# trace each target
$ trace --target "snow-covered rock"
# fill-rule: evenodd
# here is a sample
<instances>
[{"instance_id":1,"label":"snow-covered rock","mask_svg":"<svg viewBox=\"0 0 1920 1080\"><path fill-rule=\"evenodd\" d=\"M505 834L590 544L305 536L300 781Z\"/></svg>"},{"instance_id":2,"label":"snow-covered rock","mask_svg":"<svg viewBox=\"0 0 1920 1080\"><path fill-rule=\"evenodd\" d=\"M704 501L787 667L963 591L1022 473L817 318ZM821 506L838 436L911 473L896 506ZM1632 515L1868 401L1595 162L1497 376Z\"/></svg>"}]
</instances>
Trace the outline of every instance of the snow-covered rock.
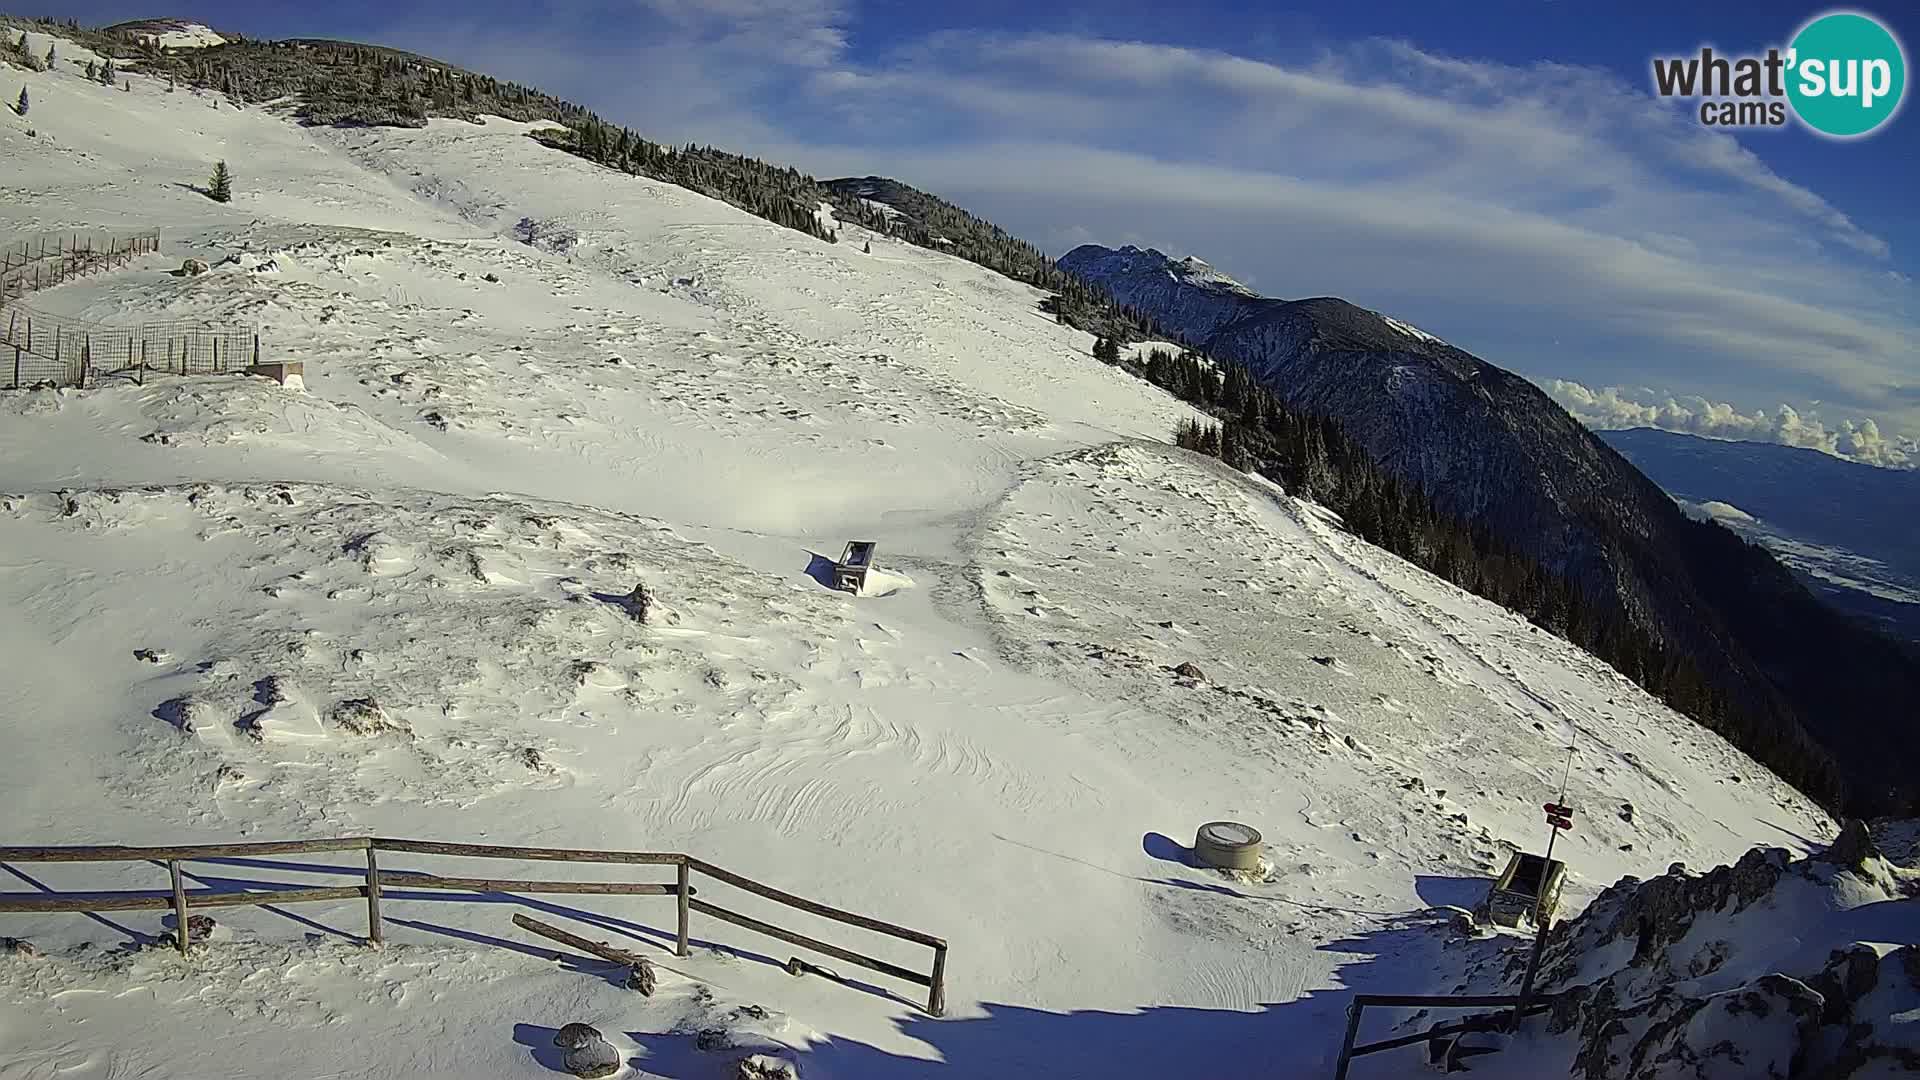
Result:
<instances>
[{"instance_id":1,"label":"snow-covered rock","mask_svg":"<svg viewBox=\"0 0 1920 1080\"><path fill-rule=\"evenodd\" d=\"M1540 991L1554 995L1551 1012L1525 1053L1534 1063L1563 1059L1578 1080L1661 1080L1672 1077L1844 1078L1895 1075L1920 1065L1920 871L1885 860L1858 822L1849 825L1841 841L1817 856L1795 860L1783 849L1754 849L1735 863L1696 875L1680 866L1647 881L1624 878L1550 936L1540 973ZM1466 945L1466 987L1512 991L1527 961L1525 943L1496 941Z\"/></svg>"}]
</instances>

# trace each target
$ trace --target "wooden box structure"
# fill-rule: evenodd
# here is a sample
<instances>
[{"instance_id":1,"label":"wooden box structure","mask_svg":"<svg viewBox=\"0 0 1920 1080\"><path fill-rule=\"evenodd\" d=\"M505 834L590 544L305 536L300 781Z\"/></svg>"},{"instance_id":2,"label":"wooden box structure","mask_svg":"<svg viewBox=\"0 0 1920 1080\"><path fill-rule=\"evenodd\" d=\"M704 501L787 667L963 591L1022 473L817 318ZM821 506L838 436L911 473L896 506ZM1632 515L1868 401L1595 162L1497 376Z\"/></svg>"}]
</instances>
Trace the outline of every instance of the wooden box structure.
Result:
<instances>
[{"instance_id":1,"label":"wooden box structure","mask_svg":"<svg viewBox=\"0 0 1920 1080\"><path fill-rule=\"evenodd\" d=\"M878 544L871 541L851 541L847 545L842 557L834 566L834 581L836 589L857 594L862 591Z\"/></svg>"},{"instance_id":2,"label":"wooden box structure","mask_svg":"<svg viewBox=\"0 0 1920 1080\"><path fill-rule=\"evenodd\" d=\"M1534 922L1536 908L1543 918L1551 919L1556 910L1565 878L1565 866L1562 862L1523 852L1513 852L1504 870L1490 889L1486 904L1488 920L1503 926L1514 927Z\"/></svg>"}]
</instances>

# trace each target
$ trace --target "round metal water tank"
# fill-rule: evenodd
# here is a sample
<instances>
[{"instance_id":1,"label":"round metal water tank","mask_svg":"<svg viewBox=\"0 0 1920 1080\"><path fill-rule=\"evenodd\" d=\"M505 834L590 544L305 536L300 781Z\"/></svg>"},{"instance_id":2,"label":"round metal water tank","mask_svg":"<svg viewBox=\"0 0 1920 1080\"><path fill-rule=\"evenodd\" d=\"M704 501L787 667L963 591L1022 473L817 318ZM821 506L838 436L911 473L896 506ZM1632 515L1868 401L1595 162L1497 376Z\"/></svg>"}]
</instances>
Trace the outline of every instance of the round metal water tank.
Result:
<instances>
[{"instance_id":1,"label":"round metal water tank","mask_svg":"<svg viewBox=\"0 0 1920 1080\"><path fill-rule=\"evenodd\" d=\"M1232 822L1218 821L1205 824L1199 828L1194 847L1195 856L1201 864L1216 868L1251 871L1258 869L1261 839L1261 834L1250 826Z\"/></svg>"}]
</instances>

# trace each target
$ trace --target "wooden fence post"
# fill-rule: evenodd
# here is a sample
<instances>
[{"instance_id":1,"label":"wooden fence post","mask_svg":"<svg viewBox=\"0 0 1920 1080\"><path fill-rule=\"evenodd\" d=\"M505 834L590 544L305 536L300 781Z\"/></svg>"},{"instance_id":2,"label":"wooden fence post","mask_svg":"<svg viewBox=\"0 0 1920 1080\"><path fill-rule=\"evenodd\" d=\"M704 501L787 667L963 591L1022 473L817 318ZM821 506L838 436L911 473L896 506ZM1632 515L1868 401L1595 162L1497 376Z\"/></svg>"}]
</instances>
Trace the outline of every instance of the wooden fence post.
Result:
<instances>
[{"instance_id":1,"label":"wooden fence post","mask_svg":"<svg viewBox=\"0 0 1920 1080\"><path fill-rule=\"evenodd\" d=\"M366 851L367 863L367 892L369 935L369 943L376 948L383 948L383 926L379 908L380 898L380 876L377 864L377 849L370 843Z\"/></svg>"},{"instance_id":2,"label":"wooden fence post","mask_svg":"<svg viewBox=\"0 0 1920 1080\"><path fill-rule=\"evenodd\" d=\"M943 1016L946 1008L944 979L947 951L946 946L942 945L935 948L934 960L931 976L931 984L927 1011L931 1015L937 1017Z\"/></svg>"},{"instance_id":3,"label":"wooden fence post","mask_svg":"<svg viewBox=\"0 0 1920 1080\"><path fill-rule=\"evenodd\" d=\"M176 922L175 933L178 948L183 958L188 954L190 939L188 907L179 860L169 860L169 869L173 894L173 903Z\"/></svg>"},{"instance_id":4,"label":"wooden fence post","mask_svg":"<svg viewBox=\"0 0 1920 1080\"><path fill-rule=\"evenodd\" d=\"M83 350L81 355L79 386L85 388L91 365L91 343L90 332L83 337Z\"/></svg>"},{"instance_id":5,"label":"wooden fence post","mask_svg":"<svg viewBox=\"0 0 1920 1080\"><path fill-rule=\"evenodd\" d=\"M678 914L676 949L676 955L682 957L690 957L689 925L690 875L688 863L684 857L677 863L677 876L678 894L677 898Z\"/></svg>"}]
</instances>

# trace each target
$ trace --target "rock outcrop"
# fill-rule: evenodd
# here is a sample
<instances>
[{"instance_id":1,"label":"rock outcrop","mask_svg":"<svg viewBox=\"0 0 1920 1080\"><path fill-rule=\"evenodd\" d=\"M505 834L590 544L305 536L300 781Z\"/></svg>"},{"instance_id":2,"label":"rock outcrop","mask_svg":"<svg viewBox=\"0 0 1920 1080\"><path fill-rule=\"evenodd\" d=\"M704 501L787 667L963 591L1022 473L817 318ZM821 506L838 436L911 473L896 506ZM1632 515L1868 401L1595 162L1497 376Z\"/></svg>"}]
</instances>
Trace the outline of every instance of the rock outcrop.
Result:
<instances>
[{"instance_id":1,"label":"rock outcrop","mask_svg":"<svg viewBox=\"0 0 1920 1080\"><path fill-rule=\"evenodd\" d=\"M1785 849L1755 849L1733 864L1695 875L1679 864L1649 881L1624 878L1551 933L1541 967L1540 988L1554 996L1544 1031L1570 1041L1569 1075L1577 1080L1670 1080L1674 1078L1763 1077L1781 1080L1858 1080L1920 1071L1920 872L1882 857L1865 827L1856 821L1826 852L1797 860ZM1515 991L1525 964L1526 949L1498 942L1483 946L1494 963L1481 969L1477 989ZM1459 948L1482 947L1455 937Z\"/></svg>"}]
</instances>

